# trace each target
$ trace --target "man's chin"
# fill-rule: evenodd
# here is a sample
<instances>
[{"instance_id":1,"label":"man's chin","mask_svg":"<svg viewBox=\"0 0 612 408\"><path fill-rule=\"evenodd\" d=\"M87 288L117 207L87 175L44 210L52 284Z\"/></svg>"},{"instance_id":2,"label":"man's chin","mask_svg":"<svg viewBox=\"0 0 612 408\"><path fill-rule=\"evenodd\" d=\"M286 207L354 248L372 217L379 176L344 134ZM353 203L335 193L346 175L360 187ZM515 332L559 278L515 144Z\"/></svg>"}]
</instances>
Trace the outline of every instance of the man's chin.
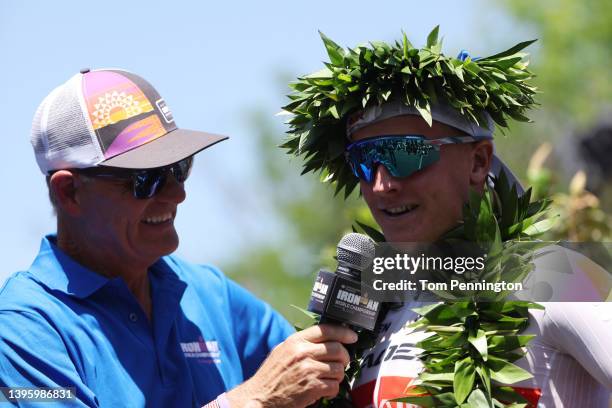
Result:
<instances>
[{"instance_id":1,"label":"man's chin","mask_svg":"<svg viewBox=\"0 0 612 408\"><path fill-rule=\"evenodd\" d=\"M163 241L159 241L155 242L156 246L152 252L157 256L157 259L175 252L179 245L179 238L175 233L174 236L165 238Z\"/></svg>"},{"instance_id":2,"label":"man's chin","mask_svg":"<svg viewBox=\"0 0 612 408\"><path fill-rule=\"evenodd\" d=\"M386 233L383 227L383 233L387 242L399 245L406 245L409 247L414 244L433 243L439 238L439 234L431 230L421 231L418 229L407 226L401 231L387 231Z\"/></svg>"},{"instance_id":3,"label":"man's chin","mask_svg":"<svg viewBox=\"0 0 612 408\"><path fill-rule=\"evenodd\" d=\"M388 225L381 225L385 237L387 242L400 243L422 242L422 240L426 238L421 230L421 226L417 225L413 222L402 222L399 220Z\"/></svg>"}]
</instances>

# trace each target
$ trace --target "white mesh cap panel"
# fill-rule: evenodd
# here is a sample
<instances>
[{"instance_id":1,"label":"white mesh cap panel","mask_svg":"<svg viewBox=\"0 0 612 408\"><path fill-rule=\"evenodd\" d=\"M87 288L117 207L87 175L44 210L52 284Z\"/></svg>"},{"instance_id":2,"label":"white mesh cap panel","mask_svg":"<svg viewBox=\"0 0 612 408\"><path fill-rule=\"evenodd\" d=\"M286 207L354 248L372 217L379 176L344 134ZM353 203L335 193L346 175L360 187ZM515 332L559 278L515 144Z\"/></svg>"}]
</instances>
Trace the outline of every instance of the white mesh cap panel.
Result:
<instances>
[{"instance_id":1,"label":"white mesh cap panel","mask_svg":"<svg viewBox=\"0 0 612 408\"><path fill-rule=\"evenodd\" d=\"M48 148L47 139L43 129L43 115L46 111L45 107L47 106L49 100L54 98L55 93L60 90L57 88L47 96L38 107L35 113L32 124L31 135L31 141L37 160L39 156L44 157ZM40 161L38 166L41 166Z\"/></svg>"},{"instance_id":2,"label":"white mesh cap panel","mask_svg":"<svg viewBox=\"0 0 612 408\"><path fill-rule=\"evenodd\" d=\"M34 118L32 129L32 142L39 167L44 174L51 170L66 168L83 168L93 166L102 160L97 139L93 133L80 103L79 88L81 86L82 74L77 74L64 84L53 91L43 102L39 107Z\"/></svg>"}]
</instances>

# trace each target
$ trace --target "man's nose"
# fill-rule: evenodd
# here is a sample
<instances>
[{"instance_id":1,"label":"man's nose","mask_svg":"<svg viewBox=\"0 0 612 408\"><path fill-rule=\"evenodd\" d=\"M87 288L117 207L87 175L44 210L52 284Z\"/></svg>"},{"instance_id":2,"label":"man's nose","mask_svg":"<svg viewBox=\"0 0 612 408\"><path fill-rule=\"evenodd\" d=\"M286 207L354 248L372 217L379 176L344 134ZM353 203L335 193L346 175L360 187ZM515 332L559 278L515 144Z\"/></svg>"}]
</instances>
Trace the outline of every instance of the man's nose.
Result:
<instances>
[{"instance_id":1,"label":"man's nose","mask_svg":"<svg viewBox=\"0 0 612 408\"><path fill-rule=\"evenodd\" d=\"M372 192L380 194L385 194L397 191L401 188L400 179L392 176L384 165L378 164L375 171L373 181Z\"/></svg>"},{"instance_id":2,"label":"man's nose","mask_svg":"<svg viewBox=\"0 0 612 408\"><path fill-rule=\"evenodd\" d=\"M164 185L161 189L156 196L159 196L159 199L172 202L178 204L184 201L186 197L186 193L184 187L184 183L178 182L176 178L171 174L167 174L166 181Z\"/></svg>"}]
</instances>

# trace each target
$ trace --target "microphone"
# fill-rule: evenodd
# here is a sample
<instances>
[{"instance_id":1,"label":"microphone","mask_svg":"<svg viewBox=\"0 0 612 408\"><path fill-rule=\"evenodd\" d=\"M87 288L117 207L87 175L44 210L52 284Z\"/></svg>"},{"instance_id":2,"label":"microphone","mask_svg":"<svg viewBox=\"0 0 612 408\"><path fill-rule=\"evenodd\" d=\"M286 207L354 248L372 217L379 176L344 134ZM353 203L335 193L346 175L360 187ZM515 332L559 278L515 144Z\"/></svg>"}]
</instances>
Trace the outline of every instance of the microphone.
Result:
<instances>
[{"instance_id":1,"label":"microphone","mask_svg":"<svg viewBox=\"0 0 612 408\"><path fill-rule=\"evenodd\" d=\"M311 294L308 310L321 316L320 323L330 323L346 325L356 331L366 330L373 331L376 324L380 309L380 303L370 298L367 290L362 291L361 275L371 264L375 255L375 245L372 239L363 234L355 233L349 233L340 240L337 247L337 259L338 263L335 273L322 269L318 273Z\"/></svg>"},{"instance_id":2,"label":"microphone","mask_svg":"<svg viewBox=\"0 0 612 408\"><path fill-rule=\"evenodd\" d=\"M364 330L374 331L380 310L380 303L369 298L367 291L362 291L361 274L372 264L375 254L375 244L368 236L357 233L349 233L342 238L337 246L337 263L336 271L332 272L322 269L318 273L311 294L308 310L321 316L319 323L329 323L347 326L358 333ZM306 408L321 408L325 405L322 399ZM354 357L355 351L352 345L346 345L347 350L352 359Z\"/></svg>"}]
</instances>

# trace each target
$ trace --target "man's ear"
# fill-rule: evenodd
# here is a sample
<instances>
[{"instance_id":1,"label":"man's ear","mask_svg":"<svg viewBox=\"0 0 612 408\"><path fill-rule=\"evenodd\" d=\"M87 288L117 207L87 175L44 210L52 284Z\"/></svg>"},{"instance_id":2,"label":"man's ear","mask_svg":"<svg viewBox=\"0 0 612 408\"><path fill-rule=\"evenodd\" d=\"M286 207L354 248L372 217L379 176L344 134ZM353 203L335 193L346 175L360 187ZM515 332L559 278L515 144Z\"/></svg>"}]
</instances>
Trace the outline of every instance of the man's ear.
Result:
<instances>
[{"instance_id":1,"label":"man's ear","mask_svg":"<svg viewBox=\"0 0 612 408\"><path fill-rule=\"evenodd\" d=\"M493 146L491 140L483 140L474 144L472 151L472 167L470 170L470 186L479 191L481 191L487 178L492 163L493 151Z\"/></svg>"},{"instance_id":2,"label":"man's ear","mask_svg":"<svg viewBox=\"0 0 612 408\"><path fill-rule=\"evenodd\" d=\"M80 214L81 210L78 194L78 190L83 184L73 172L66 170L60 170L55 172L50 176L49 183L49 187L52 191L52 192L56 206L69 215L76 216Z\"/></svg>"}]
</instances>

